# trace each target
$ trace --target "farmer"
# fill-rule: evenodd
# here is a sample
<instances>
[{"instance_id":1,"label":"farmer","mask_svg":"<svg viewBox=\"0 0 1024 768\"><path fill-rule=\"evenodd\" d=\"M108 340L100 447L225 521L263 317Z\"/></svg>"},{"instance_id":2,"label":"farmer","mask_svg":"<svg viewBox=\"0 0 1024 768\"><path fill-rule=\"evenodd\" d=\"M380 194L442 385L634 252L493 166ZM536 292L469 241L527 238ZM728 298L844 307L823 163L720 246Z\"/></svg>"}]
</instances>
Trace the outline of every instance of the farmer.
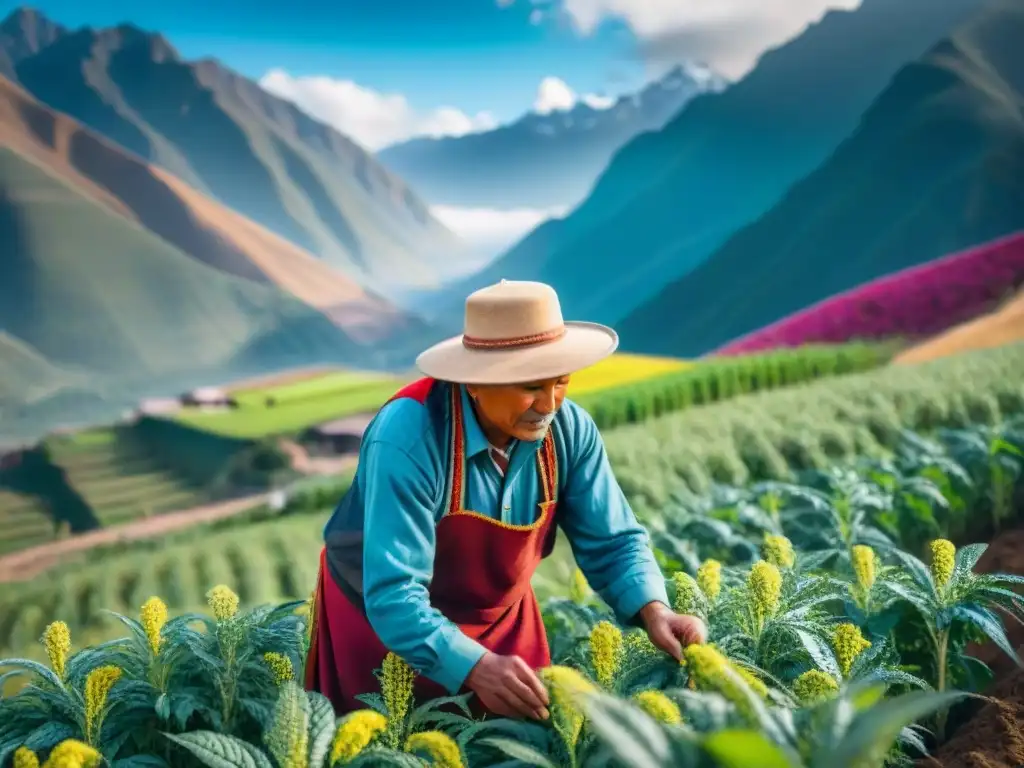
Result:
<instances>
[{"instance_id":1,"label":"farmer","mask_svg":"<svg viewBox=\"0 0 1024 768\"><path fill-rule=\"evenodd\" d=\"M380 690L375 674L388 650L405 660L417 673L417 700L472 690L485 710L500 716L546 718L549 697L534 670L551 664L544 624L530 581L538 565L553 549L557 526L564 530L583 575L623 622L643 626L655 646L680 659L682 646L705 640L706 631L700 618L673 613L644 528L638 524L611 471L597 427L584 410L565 398L571 374L611 355L619 342L613 330L595 324L563 321L557 296L550 286L532 282L503 281L472 294L466 302L464 335L439 343L420 355L416 365L428 376L402 389L382 408L364 434L355 480L328 523L311 619L312 640L306 667L306 688L324 693L341 713L364 707L354 696Z\"/></svg>"}]
</instances>

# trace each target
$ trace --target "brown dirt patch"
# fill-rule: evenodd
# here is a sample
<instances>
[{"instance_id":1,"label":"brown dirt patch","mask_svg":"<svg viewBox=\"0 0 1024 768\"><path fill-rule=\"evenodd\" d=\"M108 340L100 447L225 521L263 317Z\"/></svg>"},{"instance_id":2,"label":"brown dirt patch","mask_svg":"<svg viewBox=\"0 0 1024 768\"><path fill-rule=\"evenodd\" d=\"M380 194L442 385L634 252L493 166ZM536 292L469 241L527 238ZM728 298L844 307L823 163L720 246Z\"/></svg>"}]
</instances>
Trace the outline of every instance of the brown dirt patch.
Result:
<instances>
[{"instance_id":1,"label":"brown dirt patch","mask_svg":"<svg viewBox=\"0 0 1024 768\"><path fill-rule=\"evenodd\" d=\"M900 354L893 360L897 363L916 363L947 356L970 350L998 347L1024 339L1024 294L1020 294L996 312L980 317L951 329Z\"/></svg>"},{"instance_id":2,"label":"brown dirt patch","mask_svg":"<svg viewBox=\"0 0 1024 768\"><path fill-rule=\"evenodd\" d=\"M1024 670L1019 670L1013 661L992 644L970 647L969 653L987 664L994 672L995 683L986 694L989 700L969 721L961 726L947 743L937 750L934 756L917 762L921 768L1018 768L1024 765ZM1004 532L993 540L976 568L978 572L1024 574L1024 529ZM1019 654L1024 653L1024 626L1008 618L1005 622L1009 641Z\"/></svg>"}]
</instances>

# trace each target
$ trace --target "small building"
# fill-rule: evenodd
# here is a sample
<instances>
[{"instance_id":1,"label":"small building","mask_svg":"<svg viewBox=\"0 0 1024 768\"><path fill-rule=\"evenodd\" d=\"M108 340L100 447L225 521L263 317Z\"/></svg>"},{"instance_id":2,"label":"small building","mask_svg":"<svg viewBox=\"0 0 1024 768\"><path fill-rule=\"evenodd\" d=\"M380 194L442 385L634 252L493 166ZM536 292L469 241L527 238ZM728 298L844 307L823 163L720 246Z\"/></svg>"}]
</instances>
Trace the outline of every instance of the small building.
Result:
<instances>
[{"instance_id":1,"label":"small building","mask_svg":"<svg viewBox=\"0 0 1024 768\"><path fill-rule=\"evenodd\" d=\"M181 403L186 406L194 407L213 408L225 408L234 406L234 400L228 395L226 391L218 387L201 387L192 390L181 397Z\"/></svg>"},{"instance_id":2,"label":"small building","mask_svg":"<svg viewBox=\"0 0 1024 768\"><path fill-rule=\"evenodd\" d=\"M326 455L344 455L357 454L365 431L375 414L369 413L355 415L328 422L309 428L302 437L302 441L311 454Z\"/></svg>"},{"instance_id":3,"label":"small building","mask_svg":"<svg viewBox=\"0 0 1024 768\"><path fill-rule=\"evenodd\" d=\"M148 398L140 401L138 408L138 413L142 415L151 416L166 415L173 414L180 410L182 406L182 399L169 397L167 398Z\"/></svg>"}]
</instances>

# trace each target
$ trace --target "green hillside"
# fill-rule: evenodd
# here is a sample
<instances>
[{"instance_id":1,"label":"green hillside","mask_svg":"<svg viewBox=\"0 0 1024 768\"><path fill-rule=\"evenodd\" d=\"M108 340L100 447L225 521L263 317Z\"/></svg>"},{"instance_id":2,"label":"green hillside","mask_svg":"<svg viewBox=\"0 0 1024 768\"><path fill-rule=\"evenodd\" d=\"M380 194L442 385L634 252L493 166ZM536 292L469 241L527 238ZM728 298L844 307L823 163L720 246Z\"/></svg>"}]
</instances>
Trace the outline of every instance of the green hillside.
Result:
<instances>
[{"instance_id":1,"label":"green hillside","mask_svg":"<svg viewBox=\"0 0 1024 768\"><path fill-rule=\"evenodd\" d=\"M435 287L444 274L459 267L459 242L401 180L391 175L357 144L211 59L194 62L183 60L165 38L124 23L116 28L61 30L49 43L14 63L12 79L49 107L67 114L135 154L166 169L200 191L274 231L373 288L398 281L419 288ZM26 33L27 14L39 25L39 13L18 10L5 21L6 41L0 37L0 48L17 46Z\"/></svg>"},{"instance_id":2,"label":"green hillside","mask_svg":"<svg viewBox=\"0 0 1024 768\"><path fill-rule=\"evenodd\" d=\"M697 266L739 228L751 222L775 204L791 185L818 167L855 127L864 112L904 64L921 55L984 4L985 0L866 0L855 9L830 11L795 38L762 55L753 71L721 93L699 95L661 131L643 134L624 146L614 157L588 198L566 218L545 223L471 281L473 288L505 278L542 280L558 288L565 316L615 324L664 286ZM460 321L459 295L452 296L453 323Z\"/></svg>"},{"instance_id":3,"label":"green hillside","mask_svg":"<svg viewBox=\"0 0 1024 768\"><path fill-rule=\"evenodd\" d=\"M1021 126L1021 105L1024 101L1024 9L1018 3L997 2L917 61L903 68L866 114L858 128L819 169L792 188L782 201L755 223L738 233L695 271L671 285L618 326L625 348L653 354L698 355L845 289L1024 228L1024 131Z\"/></svg>"},{"instance_id":4,"label":"green hillside","mask_svg":"<svg viewBox=\"0 0 1024 768\"><path fill-rule=\"evenodd\" d=\"M127 404L138 391L175 387L198 372L217 381L254 372L328 360L359 359L361 350L325 317L277 289L224 274L198 262L85 196L10 150L0 148L0 241L6 244L0 255L0 325L5 331L3 380L9 408L13 392L24 405L33 391L59 381L56 369L72 368L88 376L97 389L113 389Z\"/></svg>"}]
</instances>

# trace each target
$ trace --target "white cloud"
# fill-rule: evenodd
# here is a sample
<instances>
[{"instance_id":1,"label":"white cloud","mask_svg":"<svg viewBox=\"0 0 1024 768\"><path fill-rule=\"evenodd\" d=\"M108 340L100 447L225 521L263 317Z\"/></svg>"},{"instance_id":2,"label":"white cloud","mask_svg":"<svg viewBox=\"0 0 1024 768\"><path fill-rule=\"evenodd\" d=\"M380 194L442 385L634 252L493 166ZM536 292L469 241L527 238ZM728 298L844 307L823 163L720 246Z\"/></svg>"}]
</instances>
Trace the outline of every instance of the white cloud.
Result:
<instances>
[{"instance_id":1,"label":"white cloud","mask_svg":"<svg viewBox=\"0 0 1024 768\"><path fill-rule=\"evenodd\" d=\"M430 208L434 216L469 245L476 252L485 256L496 256L508 248L549 218L565 216L567 208L502 210L483 208L464 208L436 205Z\"/></svg>"},{"instance_id":2,"label":"white cloud","mask_svg":"<svg viewBox=\"0 0 1024 768\"><path fill-rule=\"evenodd\" d=\"M544 11L538 8L534 8L531 12L529 16L529 20L532 25L536 26L542 23L545 16Z\"/></svg>"},{"instance_id":3,"label":"white cloud","mask_svg":"<svg viewBox=\"0 0 1024 768\"><path fill-rule=\"evenodd\" d=\"M614 103L614 98L593 94L579 95L562 80L558 77L550 76L544 78L539 85L533 107L534 111L540 114L549 114L555 111L563 111L572 109L578 101L582 101L595 109L606 109Z\"/></svg>"},{"instance_id":4,"label":"white cloud","mask_svg":"<svg viewBox=\"0 0 1024 768\"><path fill-rule=\"evenodd\" d=\"M613 18L625 22L639 39L646 55L657 63L687 59L705 61L728 78L739 78L749 70L761 53L792 38L810 23L818 19L830 8L849 9L859 7L861 0L780 0L774 3L763 0L563 0L563 9L581 34L590 36L605 19Z\"/></svg>"},{"instance_id":5,"label":"white cloud","mask_svg":"<svg viewBox=\"0 0 1024 768\"><path fill-rule=\"evenodd\" d=\"M497 127L497 120L489 113L483 112L471 116L456 108L445 106L426 111L416 111L403 95L381 93L361 86L354 82L322 76L293 77L282 69L272 69L261 78L260 85L268 92L291 101L313 117L330 125L369 150L375 150L417 136L456 136Z\"/></svg>"}]
</instances>

